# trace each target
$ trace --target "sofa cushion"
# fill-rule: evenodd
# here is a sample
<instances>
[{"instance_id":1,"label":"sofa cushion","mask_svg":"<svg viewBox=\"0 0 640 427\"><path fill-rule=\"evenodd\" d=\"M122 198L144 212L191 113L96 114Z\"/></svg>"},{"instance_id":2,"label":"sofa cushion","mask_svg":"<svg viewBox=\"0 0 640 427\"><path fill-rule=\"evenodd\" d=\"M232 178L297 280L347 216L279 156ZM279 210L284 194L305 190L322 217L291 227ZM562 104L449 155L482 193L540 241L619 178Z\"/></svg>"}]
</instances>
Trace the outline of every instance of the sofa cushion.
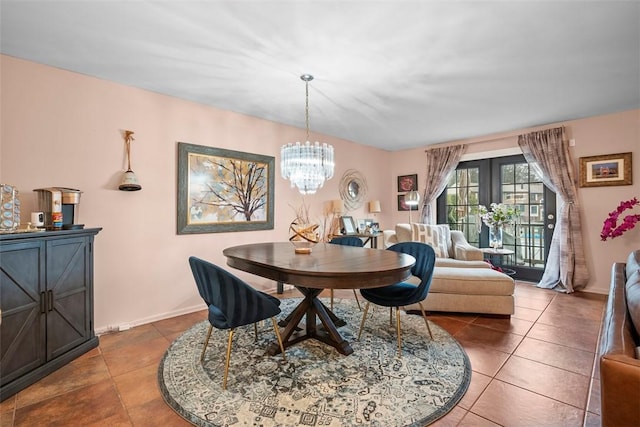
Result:
<instances>
[{"instance_id":1,"label":"sofa cushion","mask_svg":"<svg viewBox=\"0 0 640 427\"><path fill-rule=\"evenodd\" d=\"M481 268L490 269L491 265L485 261L469 261L452 258L436 258L435 265L437 267L444 267L467 268Z\"/></svg>"},{"instance_id":2,"label":"sofa cushion","mask_svg":"<svg viewBox=\"0 0 640 427\"><path fill-rule=\"evenodd\" d=\"M433 247L437 258L449 258L449 250L447 242L447 239L450 240L450 233L447 225L434 225L418 223L412 223L412 240L428 244Z\"/></svg>"},{"instance_id":3,"label":"sofa cushion","mask_svg":"<svg viewBox=\"0 0 640 427\"><path fill-rule=\"evenodd\" d=\"M640 332L640 250L631 253L627 260L625 271L626 275L625 292L626 294L627 308L636 332Z\"/></svg>"},{"instance_id":4,"label":"sofa cushion","mask_svg":"<svg viewBox=\"0 0 640 427\"><path fill-rule=\"evenodd\" d=\"M411 241L412 239L412 233L410 224L406 223L400 223L395 226L396 236L397 242L402 242Z\"/></svg>"},{"instance_id":5,"label":"sofa cushion","mask_svg":"<svg viewBox=\"0 0 640 427\"><path fill-rule=\"evenodd\" d=\"M513 295L515 288L515 283L512 278L502 273L487 268L473 269L465 269L446 267L435 267L431 283L428 293L442 293L460 295ZM415 285L420 284L420 278L413 276L406 281Z\"/></svg>"}]
</instances>

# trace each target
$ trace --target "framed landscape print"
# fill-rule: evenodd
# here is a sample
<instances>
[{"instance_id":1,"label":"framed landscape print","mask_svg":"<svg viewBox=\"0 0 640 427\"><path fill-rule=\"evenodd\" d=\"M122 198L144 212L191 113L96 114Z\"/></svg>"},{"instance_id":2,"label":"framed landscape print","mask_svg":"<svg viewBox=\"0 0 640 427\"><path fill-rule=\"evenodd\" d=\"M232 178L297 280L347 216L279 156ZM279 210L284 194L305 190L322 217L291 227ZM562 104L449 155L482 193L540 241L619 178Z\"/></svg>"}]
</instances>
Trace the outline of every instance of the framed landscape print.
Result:
<instances>
[{"instance_id":1,"label":"framed landscape print","mask_svg":"<svg viewBox=\"0 0 640 427\"><path fill-rule=\"evenodd\" d=\"M184 234L263 230L274 228L274 157L179 142L178 150L177 234Z\"/></svg>"},{"instance_id":2,"label":"framed landscape print","mask_svg":"<svg viewBox=\"0 0 640 427\"><path fill-rule=\"evenodd\" d=\"M418 190L417 179L417 174L410 175L402 175L397 177L397 184L398 192L403 192L416 191Z\"/></svg>"},{"instance_id":3,"label":"framed landscape print","mask_svg":"<svg viewBox=\"0 0 640 427\"><path fill-rule=\"evenodd\" d=\"M580 187L610 186L625 185L632 185L632 152L586 157L580 157Z\"/></svg>"}]
</instances>

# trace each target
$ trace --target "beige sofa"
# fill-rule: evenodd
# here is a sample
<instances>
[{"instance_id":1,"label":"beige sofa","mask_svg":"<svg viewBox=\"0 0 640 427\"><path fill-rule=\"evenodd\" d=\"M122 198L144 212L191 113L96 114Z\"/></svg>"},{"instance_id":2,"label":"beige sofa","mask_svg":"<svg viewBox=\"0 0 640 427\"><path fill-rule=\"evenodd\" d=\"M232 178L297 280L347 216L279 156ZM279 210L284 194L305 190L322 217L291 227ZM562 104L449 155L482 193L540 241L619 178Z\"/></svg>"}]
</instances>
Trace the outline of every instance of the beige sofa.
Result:
<instances>
[{"instance_id":1,"label":"beige sofa","mask_svg":"<svg viewBox=\"0 0 640 427\"><path fill-rule=\"evenodd\" d=\"M469 244L462 232L449 229L448 225L398 224L394 230L383 230L384 248L403 241L421 241L432 245L436 251L436 266L428 295L423 304L427 311L446 312L477 313L505 316L514 314L514 282L512 278L491 268L483 259L483 254L481 250ZM405 307L406 310L419 310L419 305ZM420 283L417 278L411 278L410 282Z\"/></svg>"}]
</instances>

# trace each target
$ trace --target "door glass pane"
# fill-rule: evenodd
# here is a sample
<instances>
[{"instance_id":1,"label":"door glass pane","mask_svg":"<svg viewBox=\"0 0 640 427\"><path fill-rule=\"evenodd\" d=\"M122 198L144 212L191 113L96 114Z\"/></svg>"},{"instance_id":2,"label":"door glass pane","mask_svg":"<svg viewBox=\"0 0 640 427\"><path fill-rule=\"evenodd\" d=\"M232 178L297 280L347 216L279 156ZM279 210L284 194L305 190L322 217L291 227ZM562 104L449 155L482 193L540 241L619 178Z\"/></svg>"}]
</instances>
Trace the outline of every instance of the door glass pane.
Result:
<instances>
[{"instance_id":1,"label":"door glass pane","mask_svg":"<svg viewBox=\"0 0 640 427\"><path fill-rule=\"evenodd\" d=\"M452 230L461 230L465 235L468 242L476 246L479 244L478 219L478 192L479 186L478 182L479 172L477 168L458 169L451 176L446 192L447 196L447 222Z\"/></svg>"},{"instance_id":2,"label":"door glass pane","mask_svg":"<svg viewBox=\"0 0 640 427\"><path fill-rule=\"evenodd\" d=\"M515 252L515 265L527 268L544 268L545 257L544 225L543 185L540 178L526 162L509 165L501 165L503 203L513 205L520 213L518 222L511 226L505 227L503 239L504 247ZM511 181L515 184L505 184Z\"/></svg>"}]
</instances>

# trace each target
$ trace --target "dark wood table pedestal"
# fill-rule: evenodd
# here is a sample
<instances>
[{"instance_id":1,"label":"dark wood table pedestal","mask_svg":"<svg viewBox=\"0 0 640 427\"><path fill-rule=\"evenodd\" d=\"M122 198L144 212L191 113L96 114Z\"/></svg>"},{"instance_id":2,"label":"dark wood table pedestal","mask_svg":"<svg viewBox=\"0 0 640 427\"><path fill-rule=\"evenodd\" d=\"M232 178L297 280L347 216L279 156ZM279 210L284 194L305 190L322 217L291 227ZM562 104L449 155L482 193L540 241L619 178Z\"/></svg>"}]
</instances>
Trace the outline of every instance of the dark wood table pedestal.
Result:
<instances>
[{"instance_id":1,"label":"dark wood table pedestal","mask_svg":"<svg viewBox=\"0 0 640 427\"><path fill-rule=\"evenodd\" d=\"M345 325L344 321L340 319L318 299L318 296L324 289L309 288L297 286L295 287L305 296L301 302L279 325L285 328L281 333L284 348L287 348L306 339L316 339L334 347L342 354L347 355L351 354L353 350L349 344L341 335L336 328ZM280 353L280 348L278 344L274 342L269 346L268 352L271 356ZM304 319L305 326L303 329L299 326ZM317 319L321 321L321 325L318 324Z\"/></svg>"}]
</instances>

